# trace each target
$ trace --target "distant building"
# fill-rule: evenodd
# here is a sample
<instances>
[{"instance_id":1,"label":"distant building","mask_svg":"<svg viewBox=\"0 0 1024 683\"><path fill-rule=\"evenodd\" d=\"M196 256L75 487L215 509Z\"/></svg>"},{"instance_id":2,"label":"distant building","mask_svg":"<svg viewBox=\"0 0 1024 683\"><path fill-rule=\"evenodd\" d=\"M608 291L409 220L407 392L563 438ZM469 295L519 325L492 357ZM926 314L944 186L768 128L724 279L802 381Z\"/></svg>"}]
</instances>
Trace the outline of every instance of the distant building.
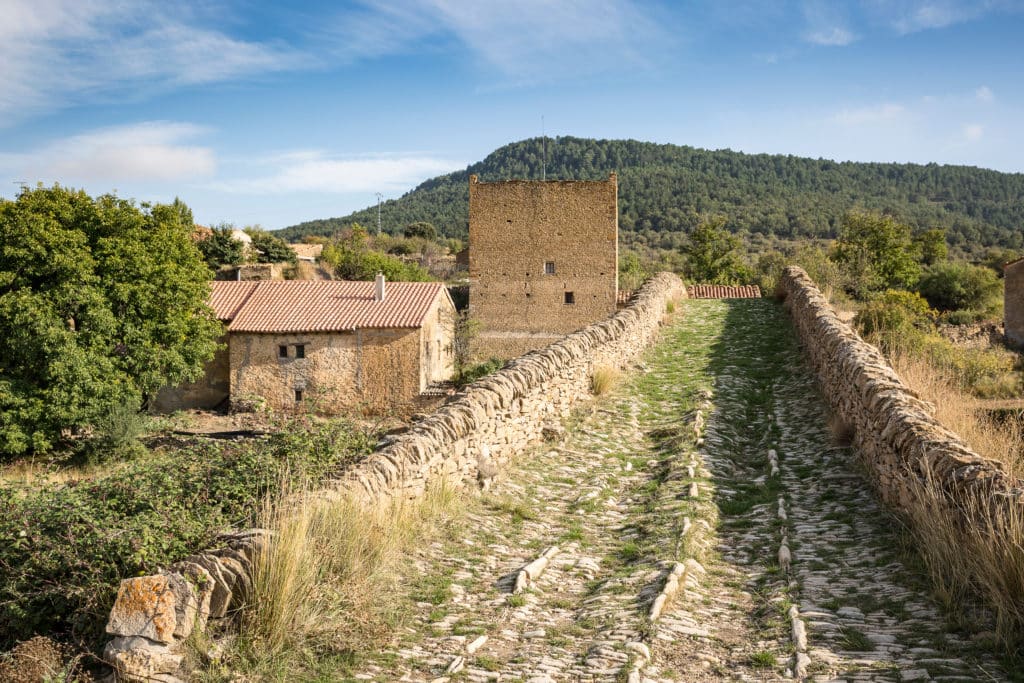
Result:
<instances>
[{"instance_id":1,"label":"distant building","mask_svg":"<svg viewBox=\"0 0 1024 683\"><path fill-rule=\"evenodd\" d=\"M188 408L213 408L226 404L262 403L275 410L289 410L307 406L326 414L356 410L379 413L407 406L432 383L449 379L453 373L449 349L454 307L443 283L387 283L381 275L376 282L334 281L214 281L209 302L217 317L226 324L225 347L207 366L205 376L196 383L163 389L154 403L155 410L166 411Z\"/></svg>"},{"instance_id":2,"label":"distant building","mask_svg":"<svg viewBox=\"0 0 1024 683\"><path fill-rule=\"evenodd\" d=\"M1006 338L1009 343L1019 346L1024 346L1024 258L1020 258L1003 266L1004 274L1004 325Z\"/></svg>"},{"instance_id":3,"label":"distant building","mask_svg":"<svg viewBox=\"0 0 1024 683\"><path fill-rule=\"evenodd\" d=\"M480 182L475 174L470 176L469 245L470 315L483 323L478 343L478 354L511 357L541 346L616 312L617 295L617 178L613 172L607 181L528 181Z\"/></svg>"}]
</instances>

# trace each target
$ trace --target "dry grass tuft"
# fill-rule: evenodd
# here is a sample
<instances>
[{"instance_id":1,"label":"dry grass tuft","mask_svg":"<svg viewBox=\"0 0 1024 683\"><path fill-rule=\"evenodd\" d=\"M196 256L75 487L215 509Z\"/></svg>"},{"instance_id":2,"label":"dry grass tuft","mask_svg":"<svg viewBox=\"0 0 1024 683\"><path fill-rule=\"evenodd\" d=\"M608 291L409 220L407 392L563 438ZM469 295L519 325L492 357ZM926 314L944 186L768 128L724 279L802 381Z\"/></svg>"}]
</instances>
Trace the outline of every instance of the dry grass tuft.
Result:
<instances>
[{"instance_id":1,"label":"dry grass tuft","mask_svg":"<svg viewBox=\"0 0 1024 683\"><path fill-rule=\"evenodd\" d=\"M596 396L602 395L610 391L615 384L620 380L621 373L617 368L606 365L600 365L594 368L591 378L591 391Z\"/></svg>"},{"instance_id":2,"label":"dry grass tuft","mask_svg":"<svg viewBox=\"0 0 1024 683\"><path fill-rule=\"evenodd\" d=\"M342 653L376 649L389 639L400 609L401 591L395 590L401 556L432 526L455 510L459 495L449 484L441 483L431 487L421 499L370 505L346 496L327 498L322 491L287 492L265 505L263 525L274 530L274 538L256 564L252 601L243 613L239 641L257 670L269 671L309 650Z\"/></svg>"}]
</instances>

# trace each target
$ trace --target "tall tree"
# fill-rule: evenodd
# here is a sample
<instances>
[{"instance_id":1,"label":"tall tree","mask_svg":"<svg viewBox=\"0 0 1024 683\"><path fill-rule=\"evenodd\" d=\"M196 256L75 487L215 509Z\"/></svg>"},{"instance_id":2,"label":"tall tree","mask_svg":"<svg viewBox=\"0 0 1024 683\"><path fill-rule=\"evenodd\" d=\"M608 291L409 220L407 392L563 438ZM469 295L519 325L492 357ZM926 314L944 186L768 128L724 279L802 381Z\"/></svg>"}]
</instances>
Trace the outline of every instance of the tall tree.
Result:
<instances>
[{"instance_id":1,"label":"tall tree","mask_svg":"<svg viewBox=\"0 0 1024 683\"><path fill-rule=\"evenodd\" d=\"M724 216L705 217L692 232L682 250L686 258L686 274L693 282L719 284L734 284L749 280L753 276L750 270L744 263L740 254L741 240L725 230L726 220Z\"/></svg>"},{"instance_id":2,"label":"tall tree","mask_svg":"<svg viewBox=\"0 0 1024 683\"><path fill-rule=\"evenodd\" d=\"M199 377L204 362L213 356L222 327L205 303L209 291L208 272L191 238L193 226L191 213L183 203L140 207L109 194L93 199L83 192L56 186L51 188L23 189L16 201L0 201L0 332L6 343L0 359L0 455L49 449L64 435L95 425L119 406L138 406L161 386Z\"/></svg>"},{"instance_id":3,"label":"tall tree","mask_svg":"<svg viewBox=\"0 0 1024 683\"><path fill-rule=\"evenodd\" d=\"M916 282L921 273L917 247L914 243L910 226L898 222L890 216L861 212L849 212L844 217L839 236L833 246L832 258L845 266L850 278L849 282L854 294L862 298L870 292L888 289L907 289Z\"/></svg>"}]
</instances>

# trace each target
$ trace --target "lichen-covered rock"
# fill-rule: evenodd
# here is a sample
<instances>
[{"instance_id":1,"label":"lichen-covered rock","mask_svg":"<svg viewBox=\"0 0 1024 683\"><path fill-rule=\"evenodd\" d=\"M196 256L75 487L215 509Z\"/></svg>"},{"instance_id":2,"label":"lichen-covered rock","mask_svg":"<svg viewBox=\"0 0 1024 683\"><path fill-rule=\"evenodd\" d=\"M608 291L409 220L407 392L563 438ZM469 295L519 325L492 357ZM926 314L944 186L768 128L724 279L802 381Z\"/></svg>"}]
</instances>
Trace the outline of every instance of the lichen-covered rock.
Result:
<instances>
[{"instance_id":1,"label":"lichen-covered rock","mask_svg":"<svg viewBox=\"0 0 1024 683\"><path fill-rule=\"evenodd\" d=\"M113 667L119 680L131 683L161 681L168 683L179 680L176 675L184 658L181 654L175 652L166 644L154 642L145 637L133 636L119 637L113 639L104 649L104 660Z\"/></svg>"},{"instance_id":2,"label":"lichen-covered rock","mask_svg":"<svg viewBox=\"0 0 1024 683\"><path fill-rule=\"evenodd\" d=\"M173 641L176 624L176 597L168 575L155 575L122 580L105 630L108 634L128 637L139 636L161 643L169 643Z\"/></svg>"}]
</instances>

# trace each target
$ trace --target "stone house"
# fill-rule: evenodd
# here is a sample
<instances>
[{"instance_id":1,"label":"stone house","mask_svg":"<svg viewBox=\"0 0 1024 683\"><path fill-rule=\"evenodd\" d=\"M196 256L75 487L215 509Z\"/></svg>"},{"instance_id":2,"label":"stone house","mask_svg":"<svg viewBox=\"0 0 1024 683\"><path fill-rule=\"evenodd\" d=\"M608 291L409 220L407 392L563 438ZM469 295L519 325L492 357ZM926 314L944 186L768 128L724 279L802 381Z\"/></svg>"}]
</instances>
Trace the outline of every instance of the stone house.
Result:
<instances>
[{"instance_id":1,"label":"stone house","mask_svg":"<svg viewBox=\"0 0 1024 683\"><path fill-rule=\"evenodd\" d=\"M615 313L617 298L618 214L616 173L611 173L607 181L527 181L479 182L477 175L470 175L469 246L470 315L482 323L476 351L481 356L511 357L546 345L574 331Z\"/></svg>"},{"instance_id":2,"label":"stone house","mask_svg":"<svg viewBox=\"0 0 1024 683\"><path fill-rule=\"evenodd\" d=\"M261 403L275 410L292 410L302 406L327 414L351 411L382 413L408 405L431 384L449 379L453 373L449 347L455 310L444 283L385 282L381 275L376 282L334 281L212 281L209 304L225 326L224 347L207 366L205 376L196 383L164 389L153 403L157 411Z\"/></svg>"},{"instance_id":3,"label":"stone house","mask_svg":"<svg viewBox=\"0 0 1024 683\"><path fill-rule=\"evenodd\" d=\"M1024 258L1020 258L1003 265L1004 277L1004 329L1006 340L1010 343L1017 346L1024 346Z\"/></svg>"}]
</instances>

